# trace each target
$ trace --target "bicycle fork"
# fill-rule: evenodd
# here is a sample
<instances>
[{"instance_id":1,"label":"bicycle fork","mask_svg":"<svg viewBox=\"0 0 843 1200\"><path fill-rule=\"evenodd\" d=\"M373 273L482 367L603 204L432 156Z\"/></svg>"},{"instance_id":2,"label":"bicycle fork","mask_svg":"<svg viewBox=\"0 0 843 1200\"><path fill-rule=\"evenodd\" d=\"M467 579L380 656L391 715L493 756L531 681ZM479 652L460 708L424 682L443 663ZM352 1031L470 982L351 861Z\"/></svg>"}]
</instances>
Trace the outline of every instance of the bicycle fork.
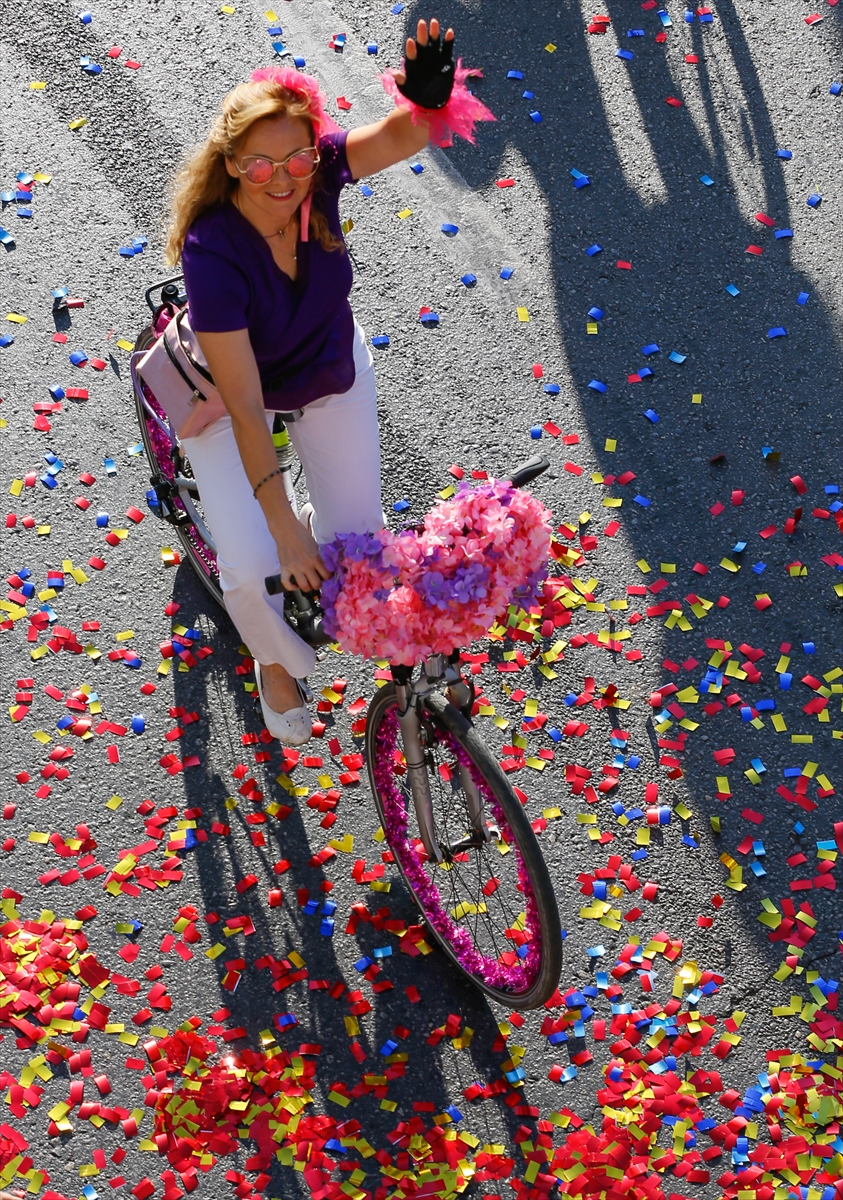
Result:
<instances>
[{"instance_id":1,"label":"bicycle fork","mask_svg":"<svg viewBox=\"0 0 843 1200\"><path fill-rule=\"evenodd\" d=\"M400 730L409 780L420 836L426 852L433 861L439 864L451 858L455 848L441 845L436 836L429 768L423 741L423 732L418 710L419 694L410 680L408 671L407 681L396 681ZM491 840L492 834L486 822L482 798L468 767L460 763L458 767L461 784L465 794L472 841L478 837L485 842ZM462 693L468 689L459 676L449 681L448 696L458 708L464 700ZM425 671L419 682L424 685L430 682L429 668L436 665L429 660L425 664ZM393 667L393 676L399 673Z\"/></svg>"}]
</instances>

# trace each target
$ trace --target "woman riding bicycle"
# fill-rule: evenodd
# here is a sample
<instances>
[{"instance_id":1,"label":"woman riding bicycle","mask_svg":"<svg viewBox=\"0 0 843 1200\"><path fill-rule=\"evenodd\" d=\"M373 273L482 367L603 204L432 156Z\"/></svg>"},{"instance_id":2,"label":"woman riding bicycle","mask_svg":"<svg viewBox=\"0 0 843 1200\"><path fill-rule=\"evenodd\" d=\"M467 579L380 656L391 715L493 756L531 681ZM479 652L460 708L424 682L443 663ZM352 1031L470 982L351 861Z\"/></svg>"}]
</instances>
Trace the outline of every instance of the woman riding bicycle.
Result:
<instances>
[{"instance_id":1,"label":"woman riding bicycle","mask_svg":"<svg viewBox=\"0 0 843 1200\"><path fill-rule=\"evenodd\" d=\"M418 22L417 39L407 39L405 70L386 82L400 105L383 120L344 133L326 116L316 80L290 69L262 69L227 95L207 138L177 179L166 258L173 265L182 262L192 325L228 414L184 442L217 549L221 583L227 609L253 657L264 719L269 732L287 744L301 745L311 737L311 722L300 682L314 667L315 655L283 619L283 597L269 596L263 579L280 573L284 586L316 591L329 574L318 550L338 533L362 533L382 528L379 434L372 357L347 301L353 278L338 219L338 195L343 186L414 155L429 142L431 121L440 129L440 111L475 100L460 83L454 96L453 29L441 40L438 20ZM283 415L304 470L310 502L297 520L285 494L271 433L275 411Z\"/></svg>"}]
</instances>

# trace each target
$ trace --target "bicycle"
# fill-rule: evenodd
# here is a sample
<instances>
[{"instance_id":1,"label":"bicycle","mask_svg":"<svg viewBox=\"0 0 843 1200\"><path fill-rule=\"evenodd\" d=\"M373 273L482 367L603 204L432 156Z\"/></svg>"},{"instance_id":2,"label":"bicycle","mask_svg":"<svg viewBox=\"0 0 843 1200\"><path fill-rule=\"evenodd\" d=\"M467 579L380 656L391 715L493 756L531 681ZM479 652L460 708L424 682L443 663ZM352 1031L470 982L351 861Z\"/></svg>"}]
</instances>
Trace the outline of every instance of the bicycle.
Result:
<instances>
[{"instance_id":1,"label":"bicycle","mask_svg":"<svg viewBox=\"0 0 843 1200\"><path fill-rule=\"evenodd\" d=\"M390 681L373 698L366 718L365 755L371 788L386 843L385 861L395 861L422 920L402 934L408 953L421 954L428 934L462 973L491 999L517 1010L540 1007L556 992L562 964L562 931L552 881L529 820L505 773L474 725L475 694L473 684L462 676L460 648L448 654L432 654L412 667L392 665ZM189 560L210 593L222 604L213 540L202 519L200 497L188 463L158 403L133 370L136 403L145 449L154 468L149 505L176 528ZM142 352L186 300L177 288L180 276L154 284L146 293L154 321L139 337L136 349ZM285 616L300 635L315 646L332 640L321 629L319 598L299 592L285 594ZM510 476L512 486L523 487L550 467L546 459L534 458ZM285 489L293 506L292 452L282 437L276 446L285 453ZM282 592L280 575L265 579L269 594ZM157 288L163 289L159 306L149 296Z\"/></svg>"}]
</instances>

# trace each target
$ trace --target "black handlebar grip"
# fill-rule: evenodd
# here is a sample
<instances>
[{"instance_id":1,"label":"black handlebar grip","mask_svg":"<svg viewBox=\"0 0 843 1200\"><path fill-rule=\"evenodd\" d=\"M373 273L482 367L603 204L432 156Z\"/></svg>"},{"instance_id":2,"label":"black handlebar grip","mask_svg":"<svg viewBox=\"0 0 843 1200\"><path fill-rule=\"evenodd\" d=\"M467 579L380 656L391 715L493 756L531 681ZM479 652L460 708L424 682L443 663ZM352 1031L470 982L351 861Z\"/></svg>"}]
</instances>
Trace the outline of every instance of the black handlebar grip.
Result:
<instances>
[{"instance_id":1,"label":"black handlebar grip","mask_svg":"<svg viewBox=\"0 0 843 1200\"><path fill-rule=\"evenodd\" d=\"M284 591L281 574L265 577L265 587L269 595L275 595L280 594Z\"/></svg>"},{"instance_id":2,"label":"black handlebar grip","mask_svg":"<svg viewBox=\"0 0 843 1200\"><path fill-rule=\"evenodd\" d=\"M550 462L545 456L535 455L524 463L509 476L512 487L520 488L526 485L550 468Z\"/></svg>"}]
</instances>

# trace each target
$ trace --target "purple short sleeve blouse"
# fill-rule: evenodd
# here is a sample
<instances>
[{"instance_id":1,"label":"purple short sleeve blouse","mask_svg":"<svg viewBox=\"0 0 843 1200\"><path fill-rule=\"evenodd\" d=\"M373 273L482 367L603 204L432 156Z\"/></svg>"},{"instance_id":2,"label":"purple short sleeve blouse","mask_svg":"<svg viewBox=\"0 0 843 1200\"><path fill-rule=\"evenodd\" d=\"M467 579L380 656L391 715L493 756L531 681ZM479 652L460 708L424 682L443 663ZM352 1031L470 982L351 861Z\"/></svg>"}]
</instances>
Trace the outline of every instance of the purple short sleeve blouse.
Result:
<instances>
[{"instance_id":1,"label":"purple short sleeve blouse","mask_svg":"<svg viewBox=\"0 0 843 1200\"><path fill-rule=\"evenodd\" d=\"M247 328L263 384L265 408L284 411L300 408L325 395L347 392L354 382L353 340L354 326L349 300L353 272L345 248L327 252L313 236L297 245L298 278L294 281L276 265L266 240L229 200L202 215L191 224L185 239L182 261L192 327L200 332L224 332ZM342 240L338 209L339 192L352 178L346 154L346 132L338 132L319 139L321 187L314 193L313 207L322 210L335 237Z\"/></svg>"}]
</instances>

